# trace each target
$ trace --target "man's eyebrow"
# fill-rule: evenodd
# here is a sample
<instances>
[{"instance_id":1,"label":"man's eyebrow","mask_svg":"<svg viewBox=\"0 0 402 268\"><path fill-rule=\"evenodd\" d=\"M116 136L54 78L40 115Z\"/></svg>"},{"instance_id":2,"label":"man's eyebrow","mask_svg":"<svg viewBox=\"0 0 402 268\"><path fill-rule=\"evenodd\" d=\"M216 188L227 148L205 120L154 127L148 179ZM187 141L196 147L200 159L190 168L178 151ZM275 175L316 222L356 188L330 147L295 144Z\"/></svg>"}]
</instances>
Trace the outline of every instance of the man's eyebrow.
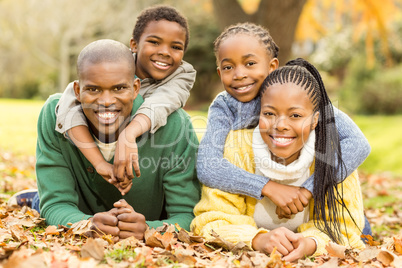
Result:
<instances>
[{"instance_id":1,"label":"man's eyebrow","mask_svg":"<svg viewBox=\"0 0 402 268\"><path fill-rule=\"evenodd\" d=\"M86 88L100 88L100 86L96 85L87 84L82 87Z\"/></svg>"}]
</instances>

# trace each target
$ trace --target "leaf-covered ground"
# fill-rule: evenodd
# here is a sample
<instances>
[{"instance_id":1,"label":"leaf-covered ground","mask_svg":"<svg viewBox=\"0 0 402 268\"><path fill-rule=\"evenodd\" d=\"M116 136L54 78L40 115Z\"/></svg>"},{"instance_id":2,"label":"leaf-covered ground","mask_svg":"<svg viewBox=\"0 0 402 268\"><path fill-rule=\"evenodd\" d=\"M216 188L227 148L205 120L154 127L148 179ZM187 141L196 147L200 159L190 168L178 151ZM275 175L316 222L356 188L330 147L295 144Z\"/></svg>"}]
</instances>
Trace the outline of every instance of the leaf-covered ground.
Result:
<instances>
[{"instance_id":1,"label":"leaf-covered ground","mask_svg":"<svg viewBox=\"0 0 402 268\"><path fill-rule=\"evenodd\" d=\"M71 226L46 226L44 220L40 218L37 212L26 207L7 207L6 202L13 192L36 187L34 171L35 158L15 155L0 151L0 207L0 267L7 267L279 267L402 267L402 235L401 231L402 215L402 179L385 174L360 174L365 201L366 214L373 228L373 239L370 246L361 252L334 244L328 245L329 254L312 259L301 260L297 263L284 263L278 254L273 253L269 256L253 251L248 251L244 244L233 245L217 237L212 241L206 241L201 237L194 236L177 226L165 226L159 229L147 231L145 241L139 241L134 238L124 240L114 245L109 235L96 238L88 238L88 234L93 231L90 221L82 221Z\"/></svg>"}]
</instances>

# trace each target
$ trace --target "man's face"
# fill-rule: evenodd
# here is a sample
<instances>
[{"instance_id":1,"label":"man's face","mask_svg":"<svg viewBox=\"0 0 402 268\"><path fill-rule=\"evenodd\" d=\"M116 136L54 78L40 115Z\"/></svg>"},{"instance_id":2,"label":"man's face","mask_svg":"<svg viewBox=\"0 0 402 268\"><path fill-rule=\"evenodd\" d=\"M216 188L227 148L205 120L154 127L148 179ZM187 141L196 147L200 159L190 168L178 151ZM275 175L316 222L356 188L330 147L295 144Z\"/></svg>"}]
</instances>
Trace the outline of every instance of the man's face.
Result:
<instances>
[{"instance_id":1,"label":"man's face","mask_svg":"<svg viewBox=\"0 0 402 268\"><path fill-rule=\"evenodd\" d=\"M90 63L85 63L80 74L79 81L74 83L74 89L77 99L81 103L84 113L88 120L89 126L97 138L104 142L112 142L116 140L119 134L125 127L128 124L132 109L133 102L138 94L140 86L139 80L134 78L127 62L123 60L119 62L103 62L94 64Z\"/></svg>"}]
</instances>

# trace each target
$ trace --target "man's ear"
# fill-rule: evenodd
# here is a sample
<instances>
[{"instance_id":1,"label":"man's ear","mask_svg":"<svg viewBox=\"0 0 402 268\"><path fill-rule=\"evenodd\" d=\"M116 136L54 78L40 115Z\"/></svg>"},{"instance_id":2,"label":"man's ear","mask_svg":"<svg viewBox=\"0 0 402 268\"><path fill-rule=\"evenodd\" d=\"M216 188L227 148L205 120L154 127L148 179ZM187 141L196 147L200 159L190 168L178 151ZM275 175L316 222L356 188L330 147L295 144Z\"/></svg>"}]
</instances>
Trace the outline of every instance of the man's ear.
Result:
<instances>
[{"instance_id":1,"label":"man's ear","mask_svg":"<svg viewBox=\"0 0 402 268\"><path fill-rule=\"evenodd\" d=\"M137 53L137 43L132 37L130 40L130 48L133 53Z\"/></svg>"},{"instance_id":2,"label":"man's ear","mask_svg":"<svg viewBox=\"0 0 402 268\"><path fill-rule=\"evenodd\" d=\"M269 66L269 73L270 73L275 70L279 67L279 60L276 58L274 58L270 61Z\"/></svg>"},{"instance_id":3,"label":"man's ear","mask_svg":"<svg viewBox=\"0 0 402 268\"><path fill-rule=\"evenodd\" d=\"M318 111L314 113L313 117L312 130L316 128L317 127L320 113Z\"/></svg>"},{"instance_id":4,"label":"man's ear","mask_svg":"<svg viewBox=\"0 0 402 268\"><path fill-rule=\"evenodd\" d=\"M81 102L80 99L80 90L79 81L75 80L73 85L74 91L76 98L79 102Z\"/></svg>"},{"instance_id":5,"label":"man's ear","mask_svg":"<svg viewBox=\"0 0 402 268\"><path fill-rule=\"evenodd\" d=\"M139 78L135 78L133 83L134 95L134 99L138 96L140 88L140 80Z\"/></svg>"}]
</instances>

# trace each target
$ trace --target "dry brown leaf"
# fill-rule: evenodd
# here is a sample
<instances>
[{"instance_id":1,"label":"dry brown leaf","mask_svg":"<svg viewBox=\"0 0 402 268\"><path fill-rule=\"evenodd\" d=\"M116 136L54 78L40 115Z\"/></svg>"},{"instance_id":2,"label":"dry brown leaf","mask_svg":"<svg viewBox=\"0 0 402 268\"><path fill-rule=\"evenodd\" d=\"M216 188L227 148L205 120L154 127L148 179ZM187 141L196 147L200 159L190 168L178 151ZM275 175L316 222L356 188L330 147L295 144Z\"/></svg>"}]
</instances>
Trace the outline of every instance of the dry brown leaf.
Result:
<instances>
[{"instance_id":1,"label":"dry brown leaf","mask_svg":"<svg viewBox=\"0 0 402 268\"><path fill-rule=\"evenodd\" d=\"M388 266L394 261L394 256L390 253L388 251L382 250L378 253L377 258L383 265Z\"/></svg>"},{"instance_id":2,"label":"dry brown leaf","mask_svg":"<svg viewBox=\"0 0 402 268\"><path fill-rule=\"evenodd\" d=\"M337 257L343 259L347 256L345 255L346 247L332 242L329 242L325 247L325 248L330 256L335 257Z\"/></svg>"},{"instance_id":3,"label":"dry brown leaf","mask_svg":"<svg viewBox=\"0 0 402 268\"><path fill-rule=\"evenodd\" d=\"M103 246L104 245L103 240L99 239L97 239L89 238L82 248L81 249L81 256L84 258L91 257L99 261L103 260L105 250Z\"/></svg>"},{"instance_id":4,"label":"dry brown leaf","mask_svg":"<svg viewBox=\"0 0 402 268\"><path fill-rule=\"evenodd\" d=\"M356 256L356 259L361 262L366 262L373 259L378 255L381 250L380 248L368 246Z\"/></svg>"},{"instance_id":5,"label":"dry brown leaf","mask_svg":"<svg viewBox=\"0 0 402 268\"><path fill-rule=\"evenodd\" d=\"M63 230L61 229L57 229L57 227L53 225L49 225L45 230L45 234L48 235L58 235L61 233L59 232Z\"/></svg>"},{"instance_id":6,"label":"dry brown leaf","mask_svg":"<svg viewBox=\"0 0 402 268\"><path fill-rule=\"evenodd\" d=\"M170 232L166 232L162 235L161 240L161 242L163 246L163 248L167 249L168 250L172 249L171 248L171 244L174 243L174 234Z\"/></svg>"},{"instance_id":7,"label":"dry brown leaf","mask_svg":"<svg viewBox=\"0 0 402 268\"><path fill-rule=\"evenodd\" d=\"M157 247L164 248L164 246L162 242L162 235L158 232L155 231L151 236L146 239L146 245L150 247Z\"/></svg>"},{"instance_id":8,"label":"dry brown leaf","mask_svg":"<svg viewBox=\"0 0 402 268\"><path fill-rule=\"evenodd\" d=\"M402 239L400 239L393 237L394 243L394 245L395 251L399 253L400 254L402 254Z\"/></svg>"}]
</instances>

